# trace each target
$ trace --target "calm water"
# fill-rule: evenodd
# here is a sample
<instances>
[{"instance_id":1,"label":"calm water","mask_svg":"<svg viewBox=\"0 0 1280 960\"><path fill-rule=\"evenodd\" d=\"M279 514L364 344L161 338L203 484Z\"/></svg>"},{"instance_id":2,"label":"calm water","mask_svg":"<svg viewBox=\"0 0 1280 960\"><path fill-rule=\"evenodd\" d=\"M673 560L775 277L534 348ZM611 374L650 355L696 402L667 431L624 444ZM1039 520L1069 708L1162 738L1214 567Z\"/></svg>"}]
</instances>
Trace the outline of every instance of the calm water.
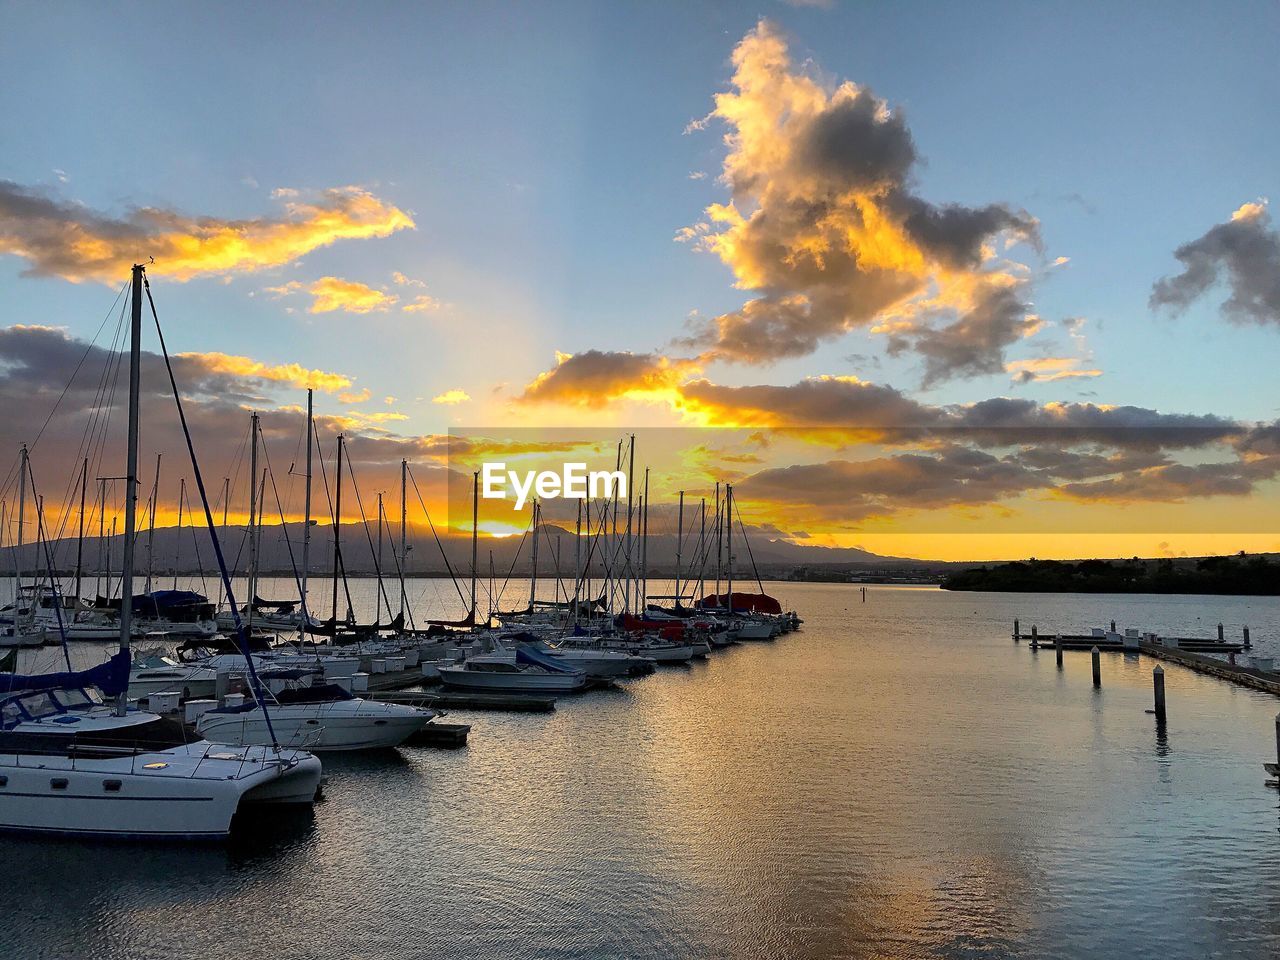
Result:
<instances>
[{"instance_id":1,"label":"calm water","mask_svg":"<svg viewBox=\"0 0 1280 960\"><path fill-rule=\"evenodd\" d=\"M564 700L553 715L452 714L475 725L466 750L403 749L390 755L325 759L330 785L311 817L286 817L224 848L172 849L0 840L5 877L0 937L4 957L198 958L563 957L1275 957L1280 949L1280 799L1263 784L1279 700L1168 666L1169 723L1162 737L1149 714L1152 661L1104 654L1102 691L1091 689L1088 654L1068 653L1061 673L1050 650L1035 654L1008 639L1014 616L1048 634L1105 623L1209 636L1221 619L1234 637L1247 622L1261 652L1280 651L1280 601L1254 598L1151 598L948 594L932 589L871 587L864 605L855 586L786 584L771 588L806 618L802 630L771 643L737 646L691 668L666 669L617 689ZM413 584L423 604L449 597L449 583ZM352 584L371 613L372 583Z\"/></svg>"}]
</instances>

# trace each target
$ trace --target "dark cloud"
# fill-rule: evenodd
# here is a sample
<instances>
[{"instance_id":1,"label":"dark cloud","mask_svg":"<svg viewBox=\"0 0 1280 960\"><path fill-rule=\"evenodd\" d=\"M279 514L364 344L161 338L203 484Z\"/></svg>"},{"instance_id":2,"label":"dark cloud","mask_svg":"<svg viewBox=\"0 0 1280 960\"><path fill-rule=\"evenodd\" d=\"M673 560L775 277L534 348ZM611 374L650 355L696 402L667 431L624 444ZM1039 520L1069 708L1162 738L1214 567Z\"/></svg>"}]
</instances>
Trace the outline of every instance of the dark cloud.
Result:
<instances>
[{"instance_id":1,"label":"dark cloud","mask_svg":"<svg viewBox=\"0 0 1280 960\"><path fill-rule=\"evenodd\" d=\"M910 330L896 333L890 339L889 350L892 355L910 349L920 354L926 363L923 384L926 388L953 378L1000 373L1005 370L1005 349L1034 331L1037 323L1014 287L996 287L986 292L975 306L947 325L937 328L915 324Z\"/></svg>"},{"instance_id":2,"label":"dark cloud","mask_svg":"<svg viewBox=\"0 0 1280 960\"><path fill-rule=\"evenodd\" d=\"M692 368L689 361L668 358L657 354L635 354L627 352L590 350L575 354L558 354L556 366L541 374L526 386L519 399L528 403L550 402L581 405L593 405L634 393L650 393L668 389L680 381Z\"/></svg>"},{"instance_id":3,"label":"dark cloud","mask_svg":"<svg viewBox=\"0 0 1280 960\"><path fill-rule=\"evenodd\" d=\"M1251 203L1240 207L1229 221L1215 225L1199 238L1177 248L1174 255L1183 265L1183 273L1161 279L1154 285L1150 300L1152 308L1167 307L1181 311L1221 282L1226 282L1231 294L1221 307L1228 318L1239 323L1280 324L1280 233L1270 228L1270 217L1264 203Z\"/></svg>"}]
</instances>

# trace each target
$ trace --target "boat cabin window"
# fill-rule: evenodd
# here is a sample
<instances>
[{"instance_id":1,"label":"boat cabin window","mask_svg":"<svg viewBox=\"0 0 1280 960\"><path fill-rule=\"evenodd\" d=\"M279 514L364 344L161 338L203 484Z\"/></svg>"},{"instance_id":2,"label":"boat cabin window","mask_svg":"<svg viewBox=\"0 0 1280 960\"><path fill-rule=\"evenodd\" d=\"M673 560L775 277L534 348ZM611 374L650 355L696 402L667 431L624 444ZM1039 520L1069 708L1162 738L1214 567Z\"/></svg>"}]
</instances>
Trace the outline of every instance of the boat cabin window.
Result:
<instances>
[{"instance_id":1,"label":"boat cabin window","mask_svg":"<svg viewBox=\"0 0 1280 960\"><path fill-rule=\"evenodd\" d=\"M36 719L61 712L57 704L47 692L38 692L23 696L17 701L22 711L31 719Z\"/></svg>"},{"instance_id":2,"label":"boat cabin window","mask_svg":"<svg viewBox=\"0 0 1280 960\"><path fill-rule=\"evenodd\" d=\"M53 692L53 696L56 702L66 710L87 709L103 703L103 699L96 689L70 689Z\"/></svg>"}]
</instances>

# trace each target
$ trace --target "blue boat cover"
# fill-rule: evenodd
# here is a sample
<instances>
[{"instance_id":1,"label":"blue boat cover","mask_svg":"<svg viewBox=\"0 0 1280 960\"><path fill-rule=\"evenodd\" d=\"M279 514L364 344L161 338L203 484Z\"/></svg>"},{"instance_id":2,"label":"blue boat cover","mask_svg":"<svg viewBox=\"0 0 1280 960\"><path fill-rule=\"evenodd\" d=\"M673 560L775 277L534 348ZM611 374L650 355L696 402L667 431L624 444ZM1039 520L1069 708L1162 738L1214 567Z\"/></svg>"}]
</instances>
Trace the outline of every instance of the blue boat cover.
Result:
<instances>
[{"instance_id":1,"label":"blue boat cover","mask_svg":"<svg viewBox=\"0 0 1280 960\"><path fill-rule=\"evenodd\" d=\"M0 693L19 691L39 691L96 687L107 697L113 697L125 691L128 686L131 660L128 652L120 651L107 661L87 670L36 675L22 675L11 673L0 673Z\"/></svg>"},{"instance_id":2,"label":"blue boat cover","mask_svg":"<svg viewBox=\"0 0 1280 960\"><path fill-rule=\"evenodd\" d=\"M522 663L536 665L552 672L568 674L575 674L583 672L568 665L563 661L543 652L525 643L521 643L516 649L517 662Z\"/></svg>"}]
</instances>

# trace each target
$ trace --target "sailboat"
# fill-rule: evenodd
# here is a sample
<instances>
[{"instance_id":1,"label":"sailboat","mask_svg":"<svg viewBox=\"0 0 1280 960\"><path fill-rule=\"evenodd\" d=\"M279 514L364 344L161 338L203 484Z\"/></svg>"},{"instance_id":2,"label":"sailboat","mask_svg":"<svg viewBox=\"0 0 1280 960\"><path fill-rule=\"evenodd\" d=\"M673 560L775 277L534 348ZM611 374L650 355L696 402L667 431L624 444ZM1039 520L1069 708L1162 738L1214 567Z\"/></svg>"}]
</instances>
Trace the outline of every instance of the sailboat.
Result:
<instances>
[{"instance_id":1,"label":"sailboat","mask_svg":"<svg viewBox=\"0 0 1280 960\"><path fill-rule=\"evenodd\" d=\"M133 571L139 425L140 346L144 267L135 264L132 274L124 563L122 577L118 652L103 664L88 670L29 676L10 673L0 677L0 831L147 839L216 839L229 835L234 817L253 802L311 804L320 786L321 762L308 752L261 746L233 747L190 739L180 724L130 706L127 697L133 605ZM182 418L180 397L170 369L171 382Z\"/></svg>"}]
</instances>

